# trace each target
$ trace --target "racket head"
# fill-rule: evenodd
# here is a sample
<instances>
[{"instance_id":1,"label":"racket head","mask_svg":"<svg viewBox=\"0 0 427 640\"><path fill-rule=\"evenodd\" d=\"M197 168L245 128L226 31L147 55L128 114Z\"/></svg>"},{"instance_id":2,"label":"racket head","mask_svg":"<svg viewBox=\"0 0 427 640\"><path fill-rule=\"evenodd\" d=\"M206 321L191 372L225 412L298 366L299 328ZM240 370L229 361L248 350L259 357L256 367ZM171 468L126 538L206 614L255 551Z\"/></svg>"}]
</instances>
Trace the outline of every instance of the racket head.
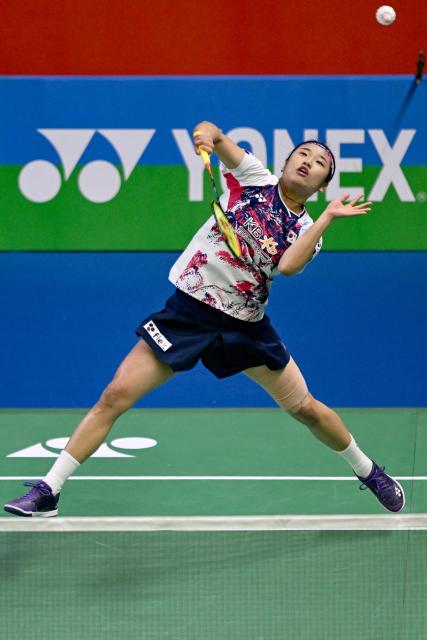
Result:
<instances>
[{"instance_id":1,"label":"racket head","mask_svg":"<svg viewBox=\"0 0 427 640\"><path fill-rule=\"evenodd\" d=\"M212 201L211 205L211 209L221 233L226 243L236 258L241 258L242 254L241 245L232 225L220 205L218 201Z\"/></svg>"}]
</instances>

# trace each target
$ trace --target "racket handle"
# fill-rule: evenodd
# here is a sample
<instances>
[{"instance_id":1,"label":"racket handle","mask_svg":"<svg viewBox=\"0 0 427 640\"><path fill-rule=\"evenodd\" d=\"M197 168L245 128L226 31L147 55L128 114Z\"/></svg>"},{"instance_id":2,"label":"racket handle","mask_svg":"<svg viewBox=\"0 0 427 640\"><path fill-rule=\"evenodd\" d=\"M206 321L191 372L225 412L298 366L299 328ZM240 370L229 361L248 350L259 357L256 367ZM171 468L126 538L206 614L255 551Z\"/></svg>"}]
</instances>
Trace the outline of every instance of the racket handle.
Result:
<instances>
[{"instance_id":1,"label":"racket handle","mask_svg":"<svg viewBox=\"0 0 427 640\"><path fill-rule=\"evenodd\" d=\"M202 160L206 168L209 170L210 166L210 158L209 154L205 150L198 147L198 150L200 154ZM198 130L196 132L195 130L193 136L200 135L202 134L202 132Z\"/></svg>"},{"instance_id":2,"label":"racket handle","mask_svg":"<svg viewBox=\"0 0 427 640\"><path fill-rule=\"evenodd\" d=\"M199 152L203 162L206 167L210 166L210 158L208 153L203 149L200 149L199 147Z\"/></svg>"}]
</instances>

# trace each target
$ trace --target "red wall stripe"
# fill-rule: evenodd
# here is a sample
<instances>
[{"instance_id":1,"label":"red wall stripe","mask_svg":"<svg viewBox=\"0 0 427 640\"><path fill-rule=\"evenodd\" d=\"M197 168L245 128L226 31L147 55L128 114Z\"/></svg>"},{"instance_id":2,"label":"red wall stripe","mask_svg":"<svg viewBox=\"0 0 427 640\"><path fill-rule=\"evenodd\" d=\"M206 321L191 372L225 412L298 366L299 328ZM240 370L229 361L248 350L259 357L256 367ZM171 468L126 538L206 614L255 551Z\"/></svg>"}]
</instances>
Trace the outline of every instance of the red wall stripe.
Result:
<instances>
[{"instance_id":1,"label":"red wall stripe","mask_svg":"<svg viewBox=\"0 0 427 640\"><path fill-rule=\"evenodd\" d=\"M427 48L427 2L419 0L390 0L399 14L393 26L383 27L376 23L374 15L382 0L266 0L252 3L248 0L216 0L211 2L191 0L62 0L56 3L49 0L6 0L1 9L2 37L0 41L1 74L114 75L221 74L398 74L414 72L418 50Z\"/></svg>"}]
</instances>

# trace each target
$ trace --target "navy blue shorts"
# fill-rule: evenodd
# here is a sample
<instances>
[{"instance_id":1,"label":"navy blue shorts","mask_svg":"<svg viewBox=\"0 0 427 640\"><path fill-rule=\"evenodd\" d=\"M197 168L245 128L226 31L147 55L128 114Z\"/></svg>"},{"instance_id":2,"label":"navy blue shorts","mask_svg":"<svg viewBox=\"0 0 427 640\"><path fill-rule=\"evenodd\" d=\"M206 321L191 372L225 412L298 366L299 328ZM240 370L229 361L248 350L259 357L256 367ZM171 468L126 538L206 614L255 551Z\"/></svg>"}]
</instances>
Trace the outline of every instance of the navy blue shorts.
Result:
<instances>
[{"instance_id":1,"label":"navy blue shorts","mask_svg":"<svg viewBox=\"0 0 427 640\"><path fill-rule=\"evenodd\" d=\"M256 322L243 321L232 317L176 289L175 293L168 299L164 310L152 314L142 321L136 331L137 335L146 341L159 358L177 372L192 369L200 359L206 368L218 378L225 378L252 367L265 365L272 370L278 370L284 368L290 360L290 354L271 324L267 316Z\"/></svg>"}]
</instances>

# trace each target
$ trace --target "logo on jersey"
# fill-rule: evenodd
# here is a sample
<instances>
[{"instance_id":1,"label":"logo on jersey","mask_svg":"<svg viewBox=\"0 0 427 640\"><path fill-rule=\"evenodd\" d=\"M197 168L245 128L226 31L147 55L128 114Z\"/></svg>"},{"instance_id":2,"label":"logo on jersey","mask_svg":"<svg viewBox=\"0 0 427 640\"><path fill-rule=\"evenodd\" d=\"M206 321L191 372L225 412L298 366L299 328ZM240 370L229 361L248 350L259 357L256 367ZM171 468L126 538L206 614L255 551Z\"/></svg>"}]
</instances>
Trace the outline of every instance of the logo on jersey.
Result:
<instances>
[{"instance_id":1,"label":"logo on jersey","mask_svg":"<svg viewBox=\"0 0 427 640\"><path fill-rule=\"evenodd\" d=\"M250 234L257 240L261 239L263 235L263 231L262 229L252 217L250 217L244 222L243 226L247 228Z\"/></svg>"},{"instance_id":2,"label":"logo on jersey","mask_svg":"<svg viewBox=\"0 0 427 640\"><path fill-rule=\"evenodd\" d=\"M278 243L274 241L273 237L269 237L264 234L263 230L251 216L242 225L248 230L252 237L259 241L261 239L261 249L266 250L271 255L276 255Z\"/></svg>"},{"instance_id":3,"label":"logo on jersey","mask_svg":"<svg viewBox=\"0 0 427 640\"><path fill-rule=\"evenodd\" d=\"M255 193L254 196L258 201L258 203L266 203L267 201L263 194L259 193Z\"/></svg>"},{"instance_id":4,"label":"logo on jersey","mask_svg":"<svg viewBox=\"0 0 427 640\"><path fill-rule=\"evenodd\" d=\"M268 237L264 235L261 241L261 247L262 249L266 249L269 254L272 255L276 255L277 251L276 247L278 246L278 243L274 241L273 237Z\"/></svg>"},{"instance_id":5,"label":"logo on jersey","mask_svg":"<svg viewBox=\"0 0 427 640\"><path fill-rule=\"evenodd\" d=\"M298 237L298 235L292 228L288 233L286 237L286 241L290 244L293 244L296 240Z\"/></svg>"}]
</instances>

